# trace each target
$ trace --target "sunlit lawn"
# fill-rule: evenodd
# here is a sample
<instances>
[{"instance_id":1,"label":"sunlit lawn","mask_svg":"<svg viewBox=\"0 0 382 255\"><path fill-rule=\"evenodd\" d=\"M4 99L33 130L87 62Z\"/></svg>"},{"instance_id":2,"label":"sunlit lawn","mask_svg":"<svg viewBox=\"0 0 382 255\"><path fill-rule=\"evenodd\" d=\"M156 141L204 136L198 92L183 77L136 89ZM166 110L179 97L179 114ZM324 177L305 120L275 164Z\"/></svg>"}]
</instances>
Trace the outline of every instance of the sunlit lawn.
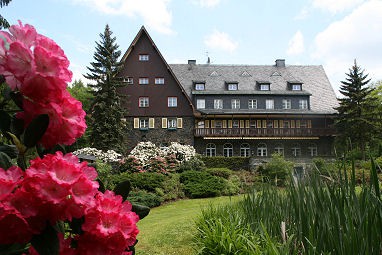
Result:
<instances>
[{"instance_id":1,"label":"sunlit lawn","mask_svg":"<svg viewBox=\"0 0 382 255\"><path fill-rule=\"evenodd\" d=\"M168 255L172 254L181 255L185 255L194 254L194 250L192 246L192 240L195 229L194 222L196 216L200 213L200 209L211 204L228 203L232 200L239 200L238 196L234 197L223 197L203 199L182 200L161 206L157 208L153 208L148 216L138 223L140 233L138 236L139 241L136 247L136 255Z\"/></svg>"}]
</instances>

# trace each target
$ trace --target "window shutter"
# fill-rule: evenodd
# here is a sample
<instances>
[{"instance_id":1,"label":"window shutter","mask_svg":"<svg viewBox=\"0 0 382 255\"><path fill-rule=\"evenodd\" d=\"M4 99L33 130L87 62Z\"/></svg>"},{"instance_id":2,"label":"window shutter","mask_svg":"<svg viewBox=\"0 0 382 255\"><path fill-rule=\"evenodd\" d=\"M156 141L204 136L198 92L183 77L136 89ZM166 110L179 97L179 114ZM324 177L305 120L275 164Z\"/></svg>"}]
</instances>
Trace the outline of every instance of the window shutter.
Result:
<instances>
[{"instance_id":1,"label":"window shutter","mask_svg":"<svg viewBox=\"0 0 382 255\"><path fill-rule=\"evenodd\" d=\"M291 120L291 128L295 128L295 121L293 120Z\"/></svg>"},{"instance_id":2,"label":"window shutter","mask_svg":"<svg viewBox=\"0 0 382 255\"><path fill-rule=\"evenodd\" d=\"M182 127L183 129L183 119L181 118L177 118L177 128L181 129Z\"/></svg>"},{"instance_id":3,"label":"window shutter","mask_svg":"<svg viewBox=\"0 0 382 255\"><path fill-rule=\"evenodd\" d=\"M205 128L209 128L209 120L205 120Z\"/></svg>"},{"instance_id":4,"label":"window shutter","mask_svg":"<svg viewBox=\"0 0 382 255\"><path fill-rule=\"evenodd\" d=\"M215 120L211 120L211 128L215 128L216 127L215 124Z\"/></svg>"},{"instance_id":5,"label":"window shutter","mask_svg":"<svg viewBox=\"0 0 382 255\"><path fill-rule=\"evenodd\" d=\"M244 128L244 120L240 120L240 128Z\"/></svg>"},{"instance_id":6,"label":"window shutter","mask_svg":"<svg viewBox=\"0 0 382 255\"><path fill-rule=\"evenodd\" d=\"M134 118L134 128L139 128L139 118Z\"/></svg>"},{"instance_id":7,"label":"window shutter","mask_svg":"<svg viewBox=\"0 0 382 255\"><path fill-rule=\"evenodd\" d=\"M308 125L307 123L308 127L308 128L312 128L312 124L311 120L308 120Z\"/></svg>"},{"instance_id":8,"label":"window shutter","mask_svg":"<svg viewBox=\"0 0 382 255\"><path fill-rule=\"evenodd\" d=\"M245 127L248 128L250 127L250 122L251 121L247 120L245 122Z\"/></svg>"},{"instance_id":9,"label":"window shutter","mask_svg":"<svg viewBox=\"0 0 382 255\"><path fill-rule=\"evenodd\" d=\"M300 120L296 120L296 128L300 128Z\"/></svg>"},{"instance_id":10,"label":"window shutter","mask_svg":"<svg viewBox=\"0 0 382 255\"><path fill-rule=\"evenodd\" d=\"M167 118L162 118L162 128L167 128Z\"/></svg>"},{"instance_id":11,"label":"window shutter","mask_svg":"<svg viewBox=\"0 0 382 255\"><path fill-rule=\"evenodd\" d=\"M223 120L222 123L223 128L227 128L227 121L225 120Z\"/></svg>"},{"instance_id":12,"label":"window shutter","mask_svg":"<svg viewBox=\"0 0 382 255\"><path fill-rule=\"evenodd\" d=\"M228 120L228 128L232 128L232 120Z\"/></svg>"},{"instance_id":13,"label":"window shutter","mask_svg":"<svg viewBox=\"0 0 382 255\"><path fill-rule=\"evenodd\" d=\"M149 128L155 128L155 119L153 118L149 118Z\"/></svg>"},{"instance_id":14,"label":"window shutter","mask_svg":"<svg viewBox=\"0 0 382 255\"><path fill-rule=\"evenodd\" d=\"M266 122L268 121L264 120L262 122L262 127L265 128L267 127L267 123Z\"/></svg>"},{"instance_id":15,"label":"window shutter","mask_svg":"<svg viewBox=\"0 0 382 255\"><path fill-rule=\"evenodd\" d=\"M257 120L257 128L261 128L262 127L261 120Z\"/></svg>"},{"instance_id":16,"label":"window shutter","mask_svg":"<svg viewBox=\"0 0 382 255\"><path fill-rule=\"evenodd\" d=\"M280 128L284 128L284 121L282 120L280 120L280 124L279 122L280 126Z\"/></svg>"},{"instance_id":17,"label":"window shutter","mask_svg":"<svg viewBox=\"0 0 382 255\"><path fill-rule=\"evenodd\" d=\"M278 128L278 120L274 120L274 128Z\"/></svg>"}]
</instances>

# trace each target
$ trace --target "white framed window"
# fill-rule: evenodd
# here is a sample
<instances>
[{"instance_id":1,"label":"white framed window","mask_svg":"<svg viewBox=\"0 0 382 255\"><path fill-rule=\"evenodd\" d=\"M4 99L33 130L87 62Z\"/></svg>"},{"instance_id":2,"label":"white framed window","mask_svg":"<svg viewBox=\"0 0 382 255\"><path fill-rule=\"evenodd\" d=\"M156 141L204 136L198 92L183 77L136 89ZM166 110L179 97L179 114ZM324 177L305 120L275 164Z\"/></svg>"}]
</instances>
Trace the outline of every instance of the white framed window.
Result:
<instances>
[{"instance_id":1,"label":"white framed window","mask_svg":"<svg viewBox=\"0 0 382 255\"><path fill-rule=\"evenodd\" d=\"M257 100L255 99L249 99L248 102L248 108L251 109L257 109Z\"/></svg>"},{"instance_id":2,"label":"white framed window","mask_svg":"<svg viewBox=\"0 0 382 255\"><path fill-rule=\"evenodd\" d=\"M227 88L229 91L233 91L238 90L238 84L236 83L229 83L227 84Z\"/></svg>"},{"instance_id":3,"label":"white framed window","mask_svg":"<svg viewBox=\"0 0 382 255\"><path fill-rule=\"evenodd\" d=\"M167 128L170 129L176 129L177 127L177 119L175 118L168 118Z\"/></svg>"},{"instance_id":4,"label":"white framed window","mask_svg":"<svg viewBox=\"0 0 382 255\"><path fill-rule=\"evenodd\" d=\"M139 61L149 61L149 55L147 54L139 54Z\"/></svg>"},{"instance_id":5,"label":"white framed window","mask_svg":"<svg viewBox=\"0 0 382 255\"><path fill-rule=\"evenodd\" d=\"M232 120L232 128L239 128L239 120Z\"/></svg>"},{"instance_id":6,"label":"white framed window","mask_svg":"<svg viewBox=\"0 0 382 255\"><path fill-rule=\"evenodd\" d=\"M281 144L276 144L274 151L276 153L283 156L284 154L284 146Z\"/></svg>"},{"instance_id":7,"label":"white framed window","mask_svg":"<svg viewBox=\"0 0 382 255\"><path fill-rule=\"evenodd\" d=\"M301 156L301 148L299 144L293 144L291 150L292 150L292 154L294 157L298 157Z\"/></svg>"},{"instance_id":8,"label":"white framed window","mask_svg":"<svg viewBox=\"0 0 382 255\"><path fill-rule=\"evenodd\" d=\"M309 155L313 157L318 155L318 152L317 145L313 143L312 143L308 145L308 151Z\"/></svg>"},{"instance_id":9,"label":"white framed window","mask_svg":"<svg viewBox=\"0 0 382 255\"><path fill-rule=\"evenodd\" d=\"M268 156L267 155L267 148L266 144L262 143L260 143L259 145L258 143L257 150L257 156L264 157Z\"/></svg>"},{"instance_id":10,"label":"white framed window","mask_svg":"<svg viewBox=\"0 0 382 255\"><path fill-rule=\"evenodd\" d=\"M201 91L205 90L205 83L195 83L195 90L197 90Z\"/></svg>"},{"instance_id":11,"label":"white framed window","mask_svg":"<svg viewBox=\"0 0 382 255\"><path fill-rule=\"evenodd\" d=\"M158 85L162 85L166 82L165 81L163 77L159 77L155 78L155 84Z\"/></svg>"},{"instance_id":12,"label":"white framed window","mask_svg":"<svg viewBox=\"0 0 382 255\"><path fill-rule=\"evenodd\" d=\"M299 109L308 109L308 100L304 99L300 99L299 102Z\"/></svg>"},{"instance_id":13,"label":"white framed window","mask_svg":"<svg viewBox=\"0 0 382 255\"><path fill-rule=\"evenodd\" d=\"M139 128L142 129L148 129L149 127L149 119L139 119Z\"/></svg>"},{"instance_id":14,"label":"white framed window","mask_svg":"<svg viewBox=\"0 0 382 255\"><path fill-rule=\"evenodd\" d=\"M301 91L302 89L302 85L300 84L292 84L291 87L292 91Z\"/></svg>"},{"instance_id":15,"label":"white framed window","mask_svg":"<svg viewBox=\"0 0 382 255\"><path fill-rule=\"evenodd\" d=\"M223 99L214 99L214 109L223 109Z\"/></svg>"},{"instance_id":16,"label":"white framed window","mask_svg":"<svg viewBox=\"0 0 382 255\"><path fill-rule=\"evenodd\" d=\"M197 99L197 109L205 109L205 99Z\"/></svg>"},{"instance_id":17,"label":"white framed window","mask_svg":"<svg viewBox=\"0 0 382 255\"><path fill-rule=\"evenodd\" d=\"M139 107L149 107L149 97L139 97Z\"/></svg>"},{"instance_id":18,"label":"white framed window","mask_svg":"<svg viewBox=\"0 0 382 255\"><path fill-rule=\"evenodd\" d=\"M266 99L266 109L274 109L274 100L272 99Z\"/></svg>"},{"instance_id":19,"label":"white framed window","mask_svg":"<svg viewBox=\"0 0 382 255\"><path fill-rule=\"evenodd\" d=\"M149 84L149 78L143 77L141 78L139 78L139 84L141 85L145 85Z\"/></svg>"},{"instance_id":20,"label":"white framed window","mask_svg":"<svg viewBox=\"0 0 382 255\"><path fill-rule=\"evenodd\" d=\"M232 99L231 102L231 108L234 109L240 109L240 100L238 99Z\"/></svg>"},{"instance_id":21,"label":"white framed window","mask_svg":"<svg viewBox=\"0 0 382 255\"><path fill-rule=\"evenodd\" d=\"M177 107L177 97L168 97L168 107Z\"/></svg>"},{"instance_id":22,"label":"white framed window","mask_svg":"<svg viewBox=\"0 0 382 255\"><path fill-rule=\"evenodd\" d=\"M210 143L206 145L206 156L207 156L211 157L216 156L216 145L212 143Z\"/></svg>"},{"instance_id":23,"label":"white framed window","mask_svg":"<svg viewBox=\"0 0 382 255\"><path fill-rule=\"evenodd\" d=\"M233 145L229 143L227 143L223 145L223 156L226 157L232 157L233 155Z\"/></svg>"},{"instance_id":24,"label":"white framed window","mask_svg":"<svg viewBox=\"0 0 382 255\"><path fill-rule=\"evenodd\" d=\"M249 157L250 155L250 145L247 143L243 143L245 144L241 144L240 147L240 156L243 157Z\"/></svg>"},{"instance_id":25,"label":"white framed window","mask_svg":"<svg viewBox=\"0 0 382 255\"><path fill-rule=\"evenodd\" d=\"M269 91L270 89L270 84L260 84L259 87L260 90L263 91Z\"/></svg>"},{"instance_id":26,"label":"white framed window","mask_svg":"<svg viewBox=\"0 0 382 255\"><path fill-rule=\"evenodd\" d=\"M123 82L127 83L128 85L132 85L133 83L133 78L131 77L127 77L123 79Z\"/></svg>"},{"instance_id":27,"label":"white framed window","mask_svg":"<svg viewBox=\"0 0 382 255\"><path fill-rule=\"evenodd\" d=\"M289 99L283 99L282 102L282 108L285 109L291 109L291 100Z\"/></svg>"}]
</instances>

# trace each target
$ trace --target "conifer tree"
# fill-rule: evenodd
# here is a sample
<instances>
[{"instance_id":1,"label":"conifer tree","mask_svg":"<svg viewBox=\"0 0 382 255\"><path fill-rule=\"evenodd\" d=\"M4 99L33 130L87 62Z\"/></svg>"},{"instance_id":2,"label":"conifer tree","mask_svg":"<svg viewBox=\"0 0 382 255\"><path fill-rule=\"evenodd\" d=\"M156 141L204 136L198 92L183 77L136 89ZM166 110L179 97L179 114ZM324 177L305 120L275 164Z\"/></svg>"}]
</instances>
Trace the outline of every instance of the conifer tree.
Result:
<instances>
[{"instance_id":1,"label":"conifer tree","mask_svg":"<svg viewBox=\"0 0 382 255\"><path fill-rule=\"evenodd\" d=\"M0 16L0 29L7 28L10 26L7 20L1 15ZM4 7L2 6L6 6L13 0L0 0L0 8Z\"/></svg>"},{"instance_id":2,"label":"conifer tree","mask_svg":"<svg viewBox=\"0 0 382 255\"><path fill-rule=\"evenodd\" d=\"M90 113L90 141L93 147L103 150L107 150L112 149L119 152L123 152L124 146L124 123L122 120L124 113L120 103L120 96L117 92L117 88L122 86L122 81L116 76L122 67L122 63L118 61L121 54L119 47L116 43L116 37L113 37L109 25L106 25L104 32L100 34L101 39L96 44L94 56L94 62L89 63L91 66L86 68L90 72L83 76L88 79L92 80L96 83L88 85L93 89L94 97Z\"/></svg>"},{"instance_id":3,"label":"conifer tree","mask_svg":"<svg viewBox=\"0 0 382 255\"><path fill-rule=\"evenodd\" d=\"M376 102L371 95L372 89L368 84L371 81L368 78L368 74L364 74L364 70L362 70L360 66L358 66L355 59L354 64L347 74L346 80L341 82L340 93L344 96L339 99L339 105L336 109L338 113L335 124L342 140L343 141L350 139L353 147L360 149L364 158L366 146L377 130L376 121L374 108L376 107Z\"/></svg>"}]
</instances>

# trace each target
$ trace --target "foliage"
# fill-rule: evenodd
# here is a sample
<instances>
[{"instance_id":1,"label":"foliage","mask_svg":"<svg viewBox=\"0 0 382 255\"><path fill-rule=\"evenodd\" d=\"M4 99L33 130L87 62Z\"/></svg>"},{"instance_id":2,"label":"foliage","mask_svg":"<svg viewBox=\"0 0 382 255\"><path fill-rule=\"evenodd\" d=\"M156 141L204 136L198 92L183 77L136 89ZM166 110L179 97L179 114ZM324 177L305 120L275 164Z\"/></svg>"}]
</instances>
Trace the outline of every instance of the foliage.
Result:
<instances>
[{"instance_id":1,"label":"foliage","mask_svg":"<svg viewBox=\"0 0 382 255\"><path fill-rule=\"evenodd\" d=\"M233 170L249 170L249 157L227 157L217 156L215 157L202 157L203 162L204 162L206 167L209 168L227 168Z\"/></svg>"},{"instance_id":2,"label":"foliage","mask_svg":"<svg viewBox=\"0 0 382 255\"><path fill-rule=\"evenodd\" d=\"M1 15L0 16L0 30L5 28L9 28L10 25L6 19ZM1 8L8 5L12 0L1 0L0 3L0 8Z\"/></svg>"},{"instance_id":3,"label":"foliage","mask_svg":"<svg viewBox=\"0 0 382 255\"><path fill-rule=\"evenodd\" d=\"M90 139L92 146L98 149L105 150L112 149L120 152L124 152L124 134L125 124L123 121L124 113L120 103L120 96L117 92L117 88L123 86L122 80L116 76L122 68L123 63L118 61L121 54L119 47L116 43L116 38L112 36L112 32L107 24L104 31L105 32L100 34L101 39L100 42L96 42L96 47L94 55L94 62L90 63L91 67L87 67L89 71L84 77L95 82L95 84L89 84L94 94L94 98L91 110L90 124L91 130Z\"/></svg>"},{"instance_id":4,"label":"foliage","mask_svg":"<svg viewBox=\"0 0 382 255\"><path fill-rule=\"evenodd\" d=\"M206 172L192 171L187 171L180 174L180 181L184 186L184 191L187 197L194 198L210 197L221 196L222 192L226 186L226 181L222 178L213 176Z\"/></svg>"},{"instance_id":5,"label":"foliage","mask_svg":"<svg viewBox=\"0 0 382 255\"><path fill-rule=\"evenodd\" d=\"M279 154L275 153L276 154L272 154L272 156L271 160L262 167L259 171L262 176L265 180L266 181L274 184L277 186L284 186L293 169L293 162L288 161L283 158L284 157Z\"/></svg>"},{"instance_id":6,"label":"foliage","mask_svg":"<svg viewBox=\"0 0 382 255\"><path fill-rule=\"evenodd\" d=\"M380 127L380 113L375 111L377 107L376 102L377 102L376 98L371 96L372 89L367 85L370 81L367 74L365 75L363 70L357 64L354 60L354 65L346 75L347 75L346 81L341 81L342 85L339 92L345 97L339 98L339 105L336 109L338 112L335 122L336 127L339 133L342 143L346 143L350 139L353 147L355 148L359 148L363 154L363 159L365 159L365 153L367 142L372 140L379 132L378 128Z\"/></svg>"},{"instance_id":7,"label":"foliage","mask_svg":"<svg viewBox=\"0 0 382 255\"><path fill-rule=\"evenodd\" d=\"M119 165L118 170L121 173L126 172L133 173L140 172L144 172L143 166L142 166L140 162L136 157L132 156L128 156L128 157L121 160Z\"/></svg>"},{"instance_id":8,"label":"foliage","mask_svg":"<svg viewBox=\"0 0 382 255\"><path fill-rule=\"evenodd\" d=\"M192 170L197 171L201 171L206 168L204 163L199 156L195 156L189 160L182 163L177 167L176 172L181 173L183 172Z\"/></svg>"},{"instance_id":9,"label":"foliage","mask_svg":"<svg viewBox=\"0 0 382 255\"><path fill-rule=\"evenodd\" d=\"M227 195L231 196L233 195L237 195L243 192L242 186L243 186L239 176L235 175L230 175L226 183L226 186L222 192L222 195Z\"/></svg>"},{"instance_id":10,"label":"foliage","mask_svg":"<svg viewBox=\"0 0 382 255\"><path fill-rule=\"evenodd\" d=\"M382 241L380 237L382 222L382 198L375 165L372 160L370 171L370 184L362 183L360 191L356 190L355 168L352 167L348 176L345 161L343 168L339 169L338 182L313 174L303 182L288 184L287 189L280 190L271 186L261 186L259 190L254 190L239 203L228 206L204 210L197 222L198 232L195 237L200 250L199 254L214 254L208 250L219 249L219 254L241 254L241 250L257 247L257 252L253 251L249 254L331 254L334 250L336 254L382 254ZM225 235L224 241L218 235ZM368 240L362 242L358 240Z\"/></svg>"},{"instance_id":11,"label":"foliage","mask_svg":"<svg viewBox=\"0 0 382 255\"><path fill-rule=\"evenodd\" d=\"M134 191L130 192L130 195L126 198L133 203L137 203L151 208L159 206L162 202L162 198L159 196L153 193L148 192L144 190L137 190L139 191Z\"/></svg>"},{"instance_id":12,"label":"foliage","mask_svg":"<svg viewBox=\"0 0 382 255\"><path fill-rule=\"evenodd\" d=\"M133 188L137 189L144 190L151 192L155 192L156 188L160 188L163 187L163 183L165 180L165 176L157 173L132 173L134 174L129 174L128 173L127 178L130 182Z\"/></svg>"},{"instance_id":13,"label":"foliage","mask_svg":"<svg viewBox=\"0 0 382 255\"><path fill-rule=\"evenodd\" d=\"M227 168L207 168L206 171L207 172L212 175L215 176L221 177L225 179L228 179L233 173L234 172Z\"/></svg>"},{"instance_id":14,"label":"foliage","mask_svg":"<svg viewBox=\"0 0 382 255\"><path fill-rule=\"evenodd\" d=\"M180 199L185 197L182 184L180 182L180 175L178 174L173 174L166 176L166 177L161 188L156 188L155 190L156 194L157 194L162 197L164 201L167 201Z\"/></svg>"}]
</instances>

